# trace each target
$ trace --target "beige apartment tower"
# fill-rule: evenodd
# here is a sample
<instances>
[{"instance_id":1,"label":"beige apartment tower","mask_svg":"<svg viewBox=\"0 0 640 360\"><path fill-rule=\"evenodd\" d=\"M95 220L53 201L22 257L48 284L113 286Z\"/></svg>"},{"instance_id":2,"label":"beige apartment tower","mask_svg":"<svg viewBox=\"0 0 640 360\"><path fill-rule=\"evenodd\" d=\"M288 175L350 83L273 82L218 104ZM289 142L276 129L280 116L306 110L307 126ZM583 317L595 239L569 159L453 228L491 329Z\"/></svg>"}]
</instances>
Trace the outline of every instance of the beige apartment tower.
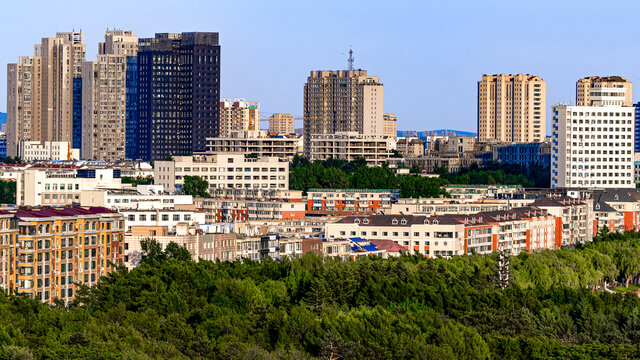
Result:
<instances>
[{"instance_id":1,"label":"beige apartment tower","mask_svg":"<svg viewBox=\"0 0 640 360\"><path fill-rule=\"evenodd\" d=\"M291 114L281 113L274 113L269 119L269 132L273 132L281 134L295 134L295 129L294 119Z\"/></svg>"},{"instance_id":2,"label":"beige apartment tower","mask_svg":"<svg viewBox=\"0 0 640 360\"><path fill-rule=\"evenodd\" d=\"M395 114L385 113L383 116L383 135L392 136L396 137L397 135L397 119Z\"/></svg>"},{"instance_id":3,"label":"beige apartment tower","mask_svg":"<svg viewBox=\"0 0 640 360\"><path fill-rule=\"evenodd\" d=\"M86 62L82 63L82 133L81 158L104 161L113 161L125 159L126 134L126 83L127 57L137 55L138 40L132 31L118 30L108 30L105 35L105 42L99 43L97 61Z\"/></svg>"},{"instance_id":4,"label":"beige apartment tower","mask_svg":"<svg viewBox=\"0 0 640 360\"><path fill-rule=\"evenodd\" d=\"M314 135L328 135L340 132L354 132L367 135L380 135L384 134L383 113L383 104L384 88L378 76L369 76L365 70L341 70L339 71L311 71L304 88L304 145L305 156L309 157L310 153L311 140Z\"/></svg>"},{"instance_id":5,"label":"beige apartment tower","mask_svg":"<svg viewBox=\"0 0 640 360\"><path fill-rule=\"evenodd\" d=\"M622 106L628 107L633 106L632 93L632 83L623 77L617 76L608 76L604 77L593 76L583 78L577 81L576 86L576 106L592 106L594 101L591 97L609 96L601 93L604 91L618 89L625 89L624 92L625 97Z\"/></svg>"},{"instance_id":6,"label":"beige apartment tower","mask_svg":"<svg viewBox=\"0 0 640 360\"><path fill-rule=\"evenodd\" d=\"M20 57L18 64L8 64L7 73L7 156L15 157L19 155L19 145L24 141L42 141L41 104L41 57L37 56L32 57Z\"/></svg>"},{"instance_id":7,"label":"beige apartment tower","mask_svg":"<svg viewBox=\"0 0 640 360\"><path fill-rule=\"evenodd\" d=\"M73 136L74 94L74 79L79 79L81 72L81 65L86 55L86 50L81 32L65 32L56 34L56 38L42 38L41 43L34 46L34 56L28 57L20 57L18 64L7 64L7 124L8 142L7 155L16 156L20 153L18 148L21 141L61 141L72 142Z\"/></svg>"},{"instance_id":8,"label":"beige apartment tower","mask_svg":"<svg viewBox=\"0 0 640 360\"><path fill-rule=\"evenodd\" d=\"M229 137L232 131L255 130L259 130L260 122L260 107L258 102L249 102L244 99L237 99L233 100L227 99L223 99L220 103L220 137Z\"/></svg>"},{"instance_id":9,"label":"beige apartment tower","mask_svg":"<svg viewBox=\"0 0 640 360\"><path fill-rule=\"evenodd\" d=\"M544 141L546 134L546 82L537 76L525 74L509 75L501 74L499 75L483 75L482 80L478 82L478 142L484 142L493 140L498 141L523 143Z\"/></svg>"}]
</instances>

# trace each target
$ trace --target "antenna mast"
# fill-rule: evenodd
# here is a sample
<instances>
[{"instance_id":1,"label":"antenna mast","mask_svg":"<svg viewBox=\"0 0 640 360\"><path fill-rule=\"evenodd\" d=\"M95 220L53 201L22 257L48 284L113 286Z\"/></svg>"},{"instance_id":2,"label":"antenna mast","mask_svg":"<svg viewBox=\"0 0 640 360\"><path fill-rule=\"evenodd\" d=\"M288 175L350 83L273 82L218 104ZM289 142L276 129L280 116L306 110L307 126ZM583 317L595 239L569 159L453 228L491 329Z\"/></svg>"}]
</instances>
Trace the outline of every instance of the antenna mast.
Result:
<instances>
[{"instance_id":1,"label":"antenna mast","mask_svg":"<svg viewBox=\"0 0 640 360\"><path fill-rule=\"evenodd\" d=\"M350 46L348 62L348 70L351 71L353 70L353 64L354 60L353 55L353 51L351 47L352 46Z\"/></svg>"}]
</instances>

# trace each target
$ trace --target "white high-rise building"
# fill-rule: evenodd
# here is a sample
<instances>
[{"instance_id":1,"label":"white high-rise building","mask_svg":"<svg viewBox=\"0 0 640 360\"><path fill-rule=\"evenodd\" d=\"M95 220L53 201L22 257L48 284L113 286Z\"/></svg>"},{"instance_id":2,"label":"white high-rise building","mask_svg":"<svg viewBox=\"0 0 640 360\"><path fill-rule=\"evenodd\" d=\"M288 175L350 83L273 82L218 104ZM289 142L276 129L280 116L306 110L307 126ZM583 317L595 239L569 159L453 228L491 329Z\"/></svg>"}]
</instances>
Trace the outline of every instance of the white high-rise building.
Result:
<instances>
[{"instance_id":1,"label":"white high-rise building","mask_svg":"<svg viewBox=\"0 0 640 360\"><path fill-rule=\"evenodd\" d=\"M633 175L634 155L634 107L622 106L626 96L624 87L603 91L593 91L590 95L592 106L574 106L562 105L553 107L551 184L551 188L616 188L635 187Z\"/></svg>"}]
</instances>

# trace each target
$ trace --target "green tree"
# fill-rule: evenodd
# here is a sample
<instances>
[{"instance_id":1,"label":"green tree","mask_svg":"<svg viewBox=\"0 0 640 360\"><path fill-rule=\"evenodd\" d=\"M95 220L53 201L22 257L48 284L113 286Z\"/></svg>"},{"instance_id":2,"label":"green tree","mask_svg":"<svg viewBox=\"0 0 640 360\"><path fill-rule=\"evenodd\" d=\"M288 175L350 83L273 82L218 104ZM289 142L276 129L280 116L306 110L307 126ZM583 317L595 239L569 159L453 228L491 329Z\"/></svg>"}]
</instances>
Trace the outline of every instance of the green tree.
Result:
<instances>
[{"instance_id":1,"label":"green tree","mask_svg":"<svg viewBox=\"0 0 640 360\"><path fill-rule=\"evenodd\" d=\"M210 197L209 192L208 194L209 185L207 181L203 179L199 176L190 176L186 175L188 176L184 176L184 184L182 190L185 194L193 195L191 196L196 197Z\"/></svg>"}]
</instances>

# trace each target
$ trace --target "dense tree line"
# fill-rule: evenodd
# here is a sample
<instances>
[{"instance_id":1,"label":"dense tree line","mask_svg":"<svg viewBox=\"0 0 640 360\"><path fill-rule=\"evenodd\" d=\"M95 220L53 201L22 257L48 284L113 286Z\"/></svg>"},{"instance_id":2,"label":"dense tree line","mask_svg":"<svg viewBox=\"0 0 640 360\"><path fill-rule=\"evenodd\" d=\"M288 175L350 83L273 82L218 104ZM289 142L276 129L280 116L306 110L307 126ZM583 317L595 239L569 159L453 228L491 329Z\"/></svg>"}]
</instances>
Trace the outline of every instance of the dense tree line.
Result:
<instances>
[{"instance_id":1,"label":"dense tree line","mask_svg":"<svg viewBox=\"0 0 640 360\"><path fill-rule=\"evenodd\" d=\"M381 167L367 167L365 159L358 159L350 162L343 160L330 159L311 163L305 158L296 156L291 164L290 183L290 189L307 191L314 188L326 189L330 188L337 189L346 188L369 189L399 189L401 197L436 197L447 194L441 187L446 184L445 180L437 178L429 178L412 175L397 175L385 165Z\"/></svg>"},{"instance_id":2,"label":"dense tree line","mask_svg":"<svg viewBox=\"0 0 640 360\"><path fill-rule=\"evenodd\" d=\"M439 174L441 178L431 178L423 177L416 175L422 170L417 166L411 167L409 175L397 175L385 165L381 167L367 167L365 159L358 159L350 162L343 160L330 159L325 161L317 161L312 163L305 158L296 156L291 163L290 185L291 189L307 191L313 188L351 188L374 189L399 189L401 197L436 197L447 194L441 187L447 184L492 185L521 185L525 187L549 187L549 169L533 165L528 168L523 168L517 165L490 162L482 166L475 164L469 167L461 168L457 173L449 173L446 168L438 168L434 171Z\"/></svg>"},{"instance_id":3,"label":"dense tree line","mask_svg":"<svg viewBox=\"0 0 640 360\"><path fill-rule=\"evenodd\" d=\"M154 180L152 176L142 177L141 176L135 177L131 177L123 176L125 177L121 177L121 182L124 184L132 184L132 186L144 185L148 185L153 184Z\"/></svg>"},{"instance_id":4,"label":"dense tree line","mask_svg":"<svg viewBox=\"0 0 640 360\"><path fill-rule=\"evenodd\" d=\"M16 182L9 180L0 180L0 204L16 204Z\"/></svg>"},{"instance_id":5,"label":"dense tree line","mask_svg":"<svg viewBox=\"0 0 640 360\"><path fill-rule=\"evenodd\" d=\"M496 286L497 256L462 255L451 259L429 259L416 255L391 259L367 258L343 262L311 255L277 262L192 262L183 250L174 245L163 250L151 240L143 243L147 255L140 266L130 271L122 268L106 277L95 288L81 288L79 301L68 309L58 306L50 307L20 296L0 296L0 358L118 358L325 359L488 359L570 358L640 358L640 298L632 293L607 293L589 285L636 276L639 270L629 263L631 258L640 258L640 238L635 232L622 235L599 235L594 243L575 248L520 255L512 259L513 282L503 291Z\"/></svg>"},{"instance_id":6,"label":"dense tree line","mask_svg":"<svg viewBox=\"0 0 640 360\"><path fill-rule=\"evenodd\" d=\"M452 174L448 172L445 168L439 168L435 170L444 179L453 184L470 184L474 185L478 184L493 185L520 185L524 187L529 187L546 188L550 187L550 169L536 164L533 164L528 167L524 167L514 164L507 164L496 162L488 162L481 165L477 164L473 164L468 167L464 167Z\"/></svg>"}]
</instances>

